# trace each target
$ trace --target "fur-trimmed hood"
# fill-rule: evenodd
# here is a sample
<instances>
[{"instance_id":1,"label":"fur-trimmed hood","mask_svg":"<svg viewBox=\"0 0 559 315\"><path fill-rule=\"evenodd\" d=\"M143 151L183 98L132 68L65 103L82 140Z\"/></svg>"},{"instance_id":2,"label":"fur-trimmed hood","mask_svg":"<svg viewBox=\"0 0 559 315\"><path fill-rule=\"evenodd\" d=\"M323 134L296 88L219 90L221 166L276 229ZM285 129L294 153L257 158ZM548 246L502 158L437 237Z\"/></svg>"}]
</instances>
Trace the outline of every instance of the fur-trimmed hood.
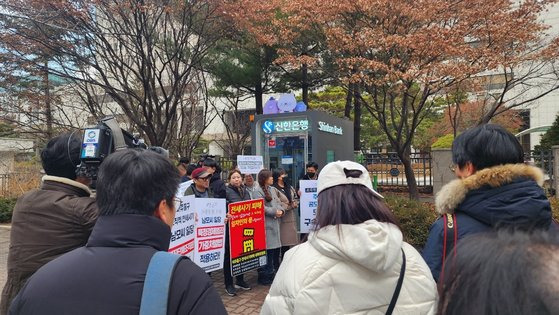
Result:
<instances>
[{"instance_id":1,"label":"fur-trimmed hood","mask_svg":"<svg viewBox=\"0 0 559 315\"><path fill-rule=\"evenodd\" d=\"M453 213L460 204L465 200L468 193L483 188L495 188L502 187L522 179L537 183L537 185L541 187L544 181L544 175L542 170L536 167L530 166L523 164L507 164L484 169L464 179L456 179L443 186L436 196L435 203L437 211L441 214L449 213Z\"/></svg>"}]
</instances>

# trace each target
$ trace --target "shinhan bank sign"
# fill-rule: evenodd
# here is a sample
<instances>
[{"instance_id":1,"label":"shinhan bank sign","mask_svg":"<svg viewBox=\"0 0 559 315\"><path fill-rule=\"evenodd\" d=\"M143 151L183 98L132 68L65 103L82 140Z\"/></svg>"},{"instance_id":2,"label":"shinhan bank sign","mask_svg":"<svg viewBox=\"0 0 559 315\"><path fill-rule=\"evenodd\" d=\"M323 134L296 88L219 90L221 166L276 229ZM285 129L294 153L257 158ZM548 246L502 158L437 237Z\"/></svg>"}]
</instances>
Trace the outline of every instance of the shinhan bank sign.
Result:
<instances>
[{"instance_id":1,"label":"shinhan bank sign","mask_svg":"<svg viewBox=\"0 0 559 315\"><path fill-rule=\"evenodd\" d=\"M296 120L287 120L277 121L267 120L262 123L262 131L267 134L278 133L296 132L305 131L309 131L309 124L308 120L304 119L300 119Z\"/></svg>"}]
</instances>

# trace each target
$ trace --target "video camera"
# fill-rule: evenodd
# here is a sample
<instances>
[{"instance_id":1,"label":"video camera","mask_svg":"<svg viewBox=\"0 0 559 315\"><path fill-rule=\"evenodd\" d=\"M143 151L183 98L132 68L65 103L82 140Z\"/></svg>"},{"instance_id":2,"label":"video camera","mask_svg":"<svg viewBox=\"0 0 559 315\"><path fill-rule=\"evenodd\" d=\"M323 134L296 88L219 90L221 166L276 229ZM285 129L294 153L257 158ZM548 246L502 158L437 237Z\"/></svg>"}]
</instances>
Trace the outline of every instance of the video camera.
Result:
<instances>
[{"instance_id":1,"label":"video camera","mask_svg":"<svg viewBox=\"0 0 559 315\"><path fill-rule=\"evenodd\" d=\"M135 148L148 149L143 140L136 137L130 133L120 128L115 118L111 116L101 119L95 127L85 129L80 155L80 164L77 171L78 176L88 177L96 181L99 166L108 155L116 151L128 148Z\"/></svg>"}]
</instances>

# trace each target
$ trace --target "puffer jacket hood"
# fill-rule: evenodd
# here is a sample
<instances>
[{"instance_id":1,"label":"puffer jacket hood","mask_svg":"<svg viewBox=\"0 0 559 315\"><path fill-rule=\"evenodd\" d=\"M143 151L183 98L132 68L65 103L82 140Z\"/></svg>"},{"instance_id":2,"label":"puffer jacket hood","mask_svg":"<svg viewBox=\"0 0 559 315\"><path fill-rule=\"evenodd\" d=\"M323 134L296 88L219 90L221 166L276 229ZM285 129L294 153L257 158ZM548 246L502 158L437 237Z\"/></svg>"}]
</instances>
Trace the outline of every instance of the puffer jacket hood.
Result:
<instances>
[{"instance_id":1,"label":"puffer jacket hood","mask_svg":"<svg viewBox=\"0 0 559 315\"><path fill-rule=\"evenodd\" d=\"M538 227L546 227L550 224L551 211L549 202L542 188L544 177L543 172L538 168L522 164L508 164L484 169L464 179L457 179L444 186L436 196L436 209L441 214L460 212L464 213L481 222L491 226L513 224L517 226L528 225Z\"/></svg>"},{"instance_id":2,"label":"puffer jacket hood","mask_svg":"<svg viewBox=\"0 0 559 315\"><path fill-rule=\"evenodd\" d=\"M339 261L350 261L363 267L373 272L383 272L391 268L397 261L401 259L402 234L397 227L391 224L381 224L373 219L360 224L354 225L349 225L329 226L312 233L309 238L309 243L319 252L323 255Z\"/></svg>"}]
</instances>

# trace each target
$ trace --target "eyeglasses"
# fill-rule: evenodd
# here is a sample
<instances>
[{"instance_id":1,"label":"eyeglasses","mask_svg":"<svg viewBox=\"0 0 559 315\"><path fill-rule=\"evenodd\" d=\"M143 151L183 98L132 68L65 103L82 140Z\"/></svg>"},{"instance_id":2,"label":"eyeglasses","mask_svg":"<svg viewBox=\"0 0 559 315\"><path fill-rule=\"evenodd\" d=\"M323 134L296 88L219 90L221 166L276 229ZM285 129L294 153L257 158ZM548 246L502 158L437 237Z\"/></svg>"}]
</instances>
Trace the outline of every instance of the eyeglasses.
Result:
<instances>
[{"instance_id":1,"label":"eyeglasses","mask_svg":"<svg viewBox=\"0 0 559 315\"><path fill-rule=\"evenodd\" d=\"M197 178L197 180L209 181L210 178L208 177L210 176L202 178Z\"/></svg>"},{"instance_id":2,"label":"eyeglasses","mask_svg":"<svg viewBox=\"0 0 559 315\"><path fill-rule=\"evenodd\" d=\"M180 198L176 197L174 197L173 200L175 209L179 209L180 208L182 204L182 200Z\"/></svg>"},{"instance_id":3,"label":"eyeglasses","mask_svg":"<svg viewBox=\"0 0 559 315\"><path fill-rule=\"evenodd\" d=\"M457 165L452 163L452 164L449 165L449 169L453 172L455 172L457 168Z\"/></svg>"}]
</instances>

